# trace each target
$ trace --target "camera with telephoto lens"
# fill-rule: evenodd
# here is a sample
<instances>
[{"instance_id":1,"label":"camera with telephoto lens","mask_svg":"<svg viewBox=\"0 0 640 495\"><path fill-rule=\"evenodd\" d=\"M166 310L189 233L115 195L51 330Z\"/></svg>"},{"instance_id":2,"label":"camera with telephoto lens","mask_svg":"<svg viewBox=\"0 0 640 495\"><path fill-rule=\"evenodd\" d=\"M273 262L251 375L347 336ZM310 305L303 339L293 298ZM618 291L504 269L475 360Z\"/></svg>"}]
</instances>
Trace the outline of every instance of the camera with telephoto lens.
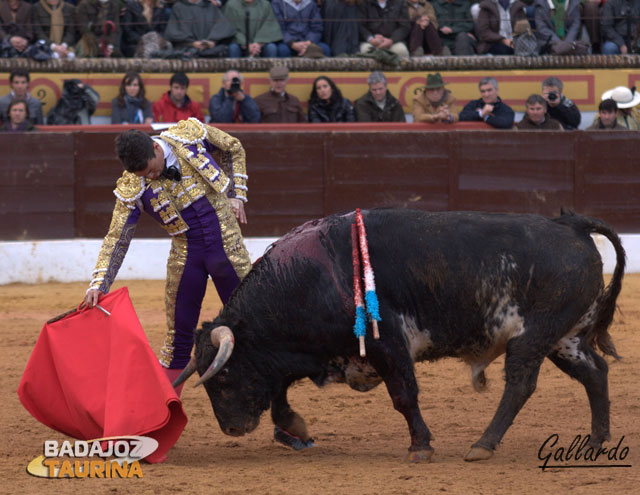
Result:
<instances>
[{"instance_id":1,"label":"camera with telephoto lens","mask_svg":"<svg viewBox=\"0 0 640 495\"><path fill-rule=\"evenodd\" d=\"M557 93L555 92L550 92L547 96L548 100L552 102L556 101L558 98L559 97Z\"/></svg>"},{"instance_id":2,"label":"camera with telephoto lens","mask_svg":"<svg viewBox=\"0 0 640 495\"><path fill-rule=\"evenodd\" d=\"M239 78L235 76L232 80L229 90L229 93L232 94L243 91L241 89L241 82Z\"/></svg>"}]
</instances>

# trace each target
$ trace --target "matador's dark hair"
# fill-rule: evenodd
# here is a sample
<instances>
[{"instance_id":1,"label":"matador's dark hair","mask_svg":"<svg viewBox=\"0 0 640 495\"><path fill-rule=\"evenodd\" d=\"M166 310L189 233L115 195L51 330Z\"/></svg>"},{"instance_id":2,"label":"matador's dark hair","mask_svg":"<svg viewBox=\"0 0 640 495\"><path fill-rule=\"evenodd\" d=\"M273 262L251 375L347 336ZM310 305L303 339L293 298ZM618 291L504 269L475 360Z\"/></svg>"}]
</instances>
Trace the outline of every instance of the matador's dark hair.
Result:
<instances>
[{"instance_id":1,"label":"matador's dark hair","mask_svg":"<svg viewBox=\"0 0 640 495\"><path fill-rule=\"evenodd\" d=\"M144 170L147 166L149 160L154 158L155 154L153 146L153 141L149 135L139 130L127 130L119 135L115 140L116 148L116 153L126 171L133 172Z\"/></svg>"}]
</instances>

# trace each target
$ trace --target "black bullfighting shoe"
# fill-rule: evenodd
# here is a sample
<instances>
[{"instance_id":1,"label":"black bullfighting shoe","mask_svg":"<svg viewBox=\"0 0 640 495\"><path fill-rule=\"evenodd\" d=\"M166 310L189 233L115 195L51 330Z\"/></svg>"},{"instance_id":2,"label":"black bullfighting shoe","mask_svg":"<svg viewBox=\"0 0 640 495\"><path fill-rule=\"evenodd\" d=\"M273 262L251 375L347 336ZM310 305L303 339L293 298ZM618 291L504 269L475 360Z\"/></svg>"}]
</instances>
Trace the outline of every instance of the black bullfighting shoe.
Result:
<instances>
[{"instance_id":1,"label":"black bullfighting shoe","mask_svg":"<svg viewBox=\"0 0 640 495\"><path fill-rule=\"evenodd\" d=\"M309 448L316 446L311 438L305 442L300 438L289 433L277 426L274 426L274 439L279 442L288 447L292 448L297 451Z\"/></svg>"}]
</instances>

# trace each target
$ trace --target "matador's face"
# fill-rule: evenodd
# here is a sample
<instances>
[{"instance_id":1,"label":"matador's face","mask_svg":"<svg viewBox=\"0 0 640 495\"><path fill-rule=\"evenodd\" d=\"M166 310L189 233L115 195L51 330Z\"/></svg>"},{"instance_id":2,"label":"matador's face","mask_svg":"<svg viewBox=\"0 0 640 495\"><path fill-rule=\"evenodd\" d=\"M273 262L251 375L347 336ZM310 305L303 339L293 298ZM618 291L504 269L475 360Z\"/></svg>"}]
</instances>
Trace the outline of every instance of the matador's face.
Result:
<instances>
[{"instance_id":1,"label":"matador's face","mask_svg":"<svg viewBox=\"0 0 640 495\"><path fill-rule=\"evenodd\" d=\"M165 162L164 159L164 153L162 148L155 140L153 145L155 156L147 162L147 167L143 170L138 171L134 172L135 176L144 177L147 179L154 180L158 178L164 169Z\"/></svg>"}]
</instances>

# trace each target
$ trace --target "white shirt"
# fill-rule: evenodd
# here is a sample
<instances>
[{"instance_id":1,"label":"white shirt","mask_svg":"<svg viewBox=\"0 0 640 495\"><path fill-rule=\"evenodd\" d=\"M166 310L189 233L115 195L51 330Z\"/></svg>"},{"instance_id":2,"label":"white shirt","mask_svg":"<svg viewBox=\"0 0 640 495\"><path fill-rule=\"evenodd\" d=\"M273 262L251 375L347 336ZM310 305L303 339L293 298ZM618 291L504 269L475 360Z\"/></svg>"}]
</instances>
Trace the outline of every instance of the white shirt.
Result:
<instances>
[{"instance_id":1,"label":"white shirt","mask_svg":"<svg viewBox=\"0 0 640 495\"><path fill-rule=\"evenodd\" d=\"M164 158L166 162L166 167L174 166L181 171L181 168L178 160L170 146L170 145L160 138L158 137L151 138L163 148Z\"/></svg>"}]
</instances>

